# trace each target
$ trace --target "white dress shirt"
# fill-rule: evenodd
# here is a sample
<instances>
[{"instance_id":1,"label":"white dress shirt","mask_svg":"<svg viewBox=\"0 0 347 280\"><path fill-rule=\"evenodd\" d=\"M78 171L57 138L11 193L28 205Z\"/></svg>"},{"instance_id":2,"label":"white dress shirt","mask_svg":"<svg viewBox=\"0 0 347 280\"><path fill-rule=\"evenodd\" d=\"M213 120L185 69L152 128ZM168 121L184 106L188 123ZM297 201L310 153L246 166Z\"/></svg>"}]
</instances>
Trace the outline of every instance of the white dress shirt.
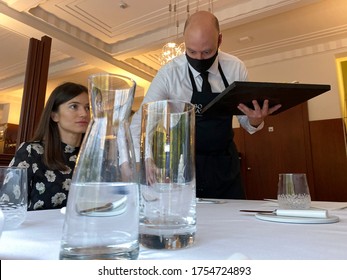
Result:
<instances>
[{"instance_id":1,"label":"white dress shirt","mask_svg":"<svg viewBox=\"0 0 347 280\"><path fill-rule=\"evenodd\" d=\"M149 102L161 100L179 100L187 102L191 102L193 91L191 82L189 76L188 65L193 73L197 87L197 90L201 91L202 79L199 72L189 65L185 55L181 55L173 60L169 63L161 67L157 74L153 80L143 101L142 104ZM222 92L225 88L223 81L218 69L218 61L220 64L223 72L229 84L235 81L245 81L248 77L248 73L244 64L241 60L234 56L220 51L213 65L209 69L209 82L213 92ZM141 122L141 107L134 115L132 119L131 128L132 137L133 137L137 161L139 161ZM251 134L263 128L264 124L263 123L256 128L250 125L247 116L241 115L237 117L239 122L242 127Z\"/></svg>"}]
</instances>

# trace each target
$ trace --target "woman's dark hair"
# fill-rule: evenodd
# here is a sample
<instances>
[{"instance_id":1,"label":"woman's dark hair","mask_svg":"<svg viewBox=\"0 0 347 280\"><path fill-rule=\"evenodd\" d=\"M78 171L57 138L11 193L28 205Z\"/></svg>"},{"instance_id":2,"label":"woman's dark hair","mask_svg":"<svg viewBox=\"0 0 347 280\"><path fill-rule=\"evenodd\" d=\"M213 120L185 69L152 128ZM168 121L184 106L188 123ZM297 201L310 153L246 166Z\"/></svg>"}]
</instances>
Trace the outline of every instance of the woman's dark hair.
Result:
<instances>
[{"instance_id":1,"label":"woman's dark hair","mask_svg":"<svg viewBox=\"0 0 347 280\"><path fill-rule=\"evenodd\" d=\"M88 93L88 88L82 85L70 82L67 82L60 85L53 90L46 104L35 132L33 137L30 141L39 141L44 143L44 148L43 161L46 166L50 169L55 170L66 170L67 168L64 162L64 151L62 151L61 140L59 131L57 123L52 120L51 115L52 112L58 112L59 106L64 103L74 98L84 92Z\"/></svg>"}]
</instances>

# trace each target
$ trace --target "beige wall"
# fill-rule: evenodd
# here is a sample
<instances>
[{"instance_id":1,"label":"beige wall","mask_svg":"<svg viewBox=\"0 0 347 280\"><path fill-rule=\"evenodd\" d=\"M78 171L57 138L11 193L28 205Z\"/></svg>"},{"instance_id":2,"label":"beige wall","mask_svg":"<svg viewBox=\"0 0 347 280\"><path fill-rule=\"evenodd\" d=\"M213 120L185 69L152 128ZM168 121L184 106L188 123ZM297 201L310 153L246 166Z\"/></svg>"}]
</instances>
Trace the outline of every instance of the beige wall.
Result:
<instances>
[{"instance_id":1,"label":"beige wall","mask_svg":"<svg viewBox=\"0 0 347 280\"><path fill-rule=\"evenodd\" d=\"M248 67L249 73L249 80L258 81L287 82L297 81L301 83L326 84L331 85L331 90L308 101L309 117L309 121L340 118L342 117L340 97L339 93L336 63L335 59L340 52L347 51L347 49L341 49L336 51L332 51L305 56L299 58L285 59L285 60L253 67Z\"/></svg>"},{"instance_id":2,"label":"beige wall","mask_svg":"<svg viewBox=\"0 0 347 280\"><path fill-rule=\"evenodd\" d=\"M304 83L330 84L332 90L308 101L309 110L309 121L339 118L342 117L340 96L339 95L338 81L336 67L336 58L347 52L347 47L342 49L328 51L305 56L277 61L270 63L265 63L254 65L254 61L245 61L249 72L249 81L256 81L287 82L297 81ZM11 123L18 124L20 112L20 101L17 94L11 95L1 96L1 103L11 102L9 121ZM236 121L233 126L238 127ZM52 88L47 88L49 93Z\"/></svg>"},{"instance_id":3,"label":"beige wall","mask_svg":"<svg viewBox=\"0 0 347 280\"><path fill-rule=\"evenodd\" d=\"M248 69L250 81L279 82L290 82L297 81L302 83L323 84L327 84L331 85L331 90L308 101L309 121L342 118L341 102L338 83L336 59L344 55L347 57L347 47L343 47L332 50L328 50L307 55L302 54L298 57L279 59L280 55L276 54L276 62L273 56L255 60L244 61ZM240 127L235 118L233 123L234 127ZM297 53L294 49L293 54Z\"/></svg>"},{"instance_id":4,"label":"beige wall","mask_svg":"<svg viewBox=\"0 0 347 280\"><path fill-rule=\"evenodd\" d=\"M0 103L5 103L3 104L9 103L10 105L8 119L7 118L8 123L17 124L19 124L20 113L21 109L22 89L21 90L17 90L10 93L2 94L0 96Z\"/></svg>"}]
</instances>

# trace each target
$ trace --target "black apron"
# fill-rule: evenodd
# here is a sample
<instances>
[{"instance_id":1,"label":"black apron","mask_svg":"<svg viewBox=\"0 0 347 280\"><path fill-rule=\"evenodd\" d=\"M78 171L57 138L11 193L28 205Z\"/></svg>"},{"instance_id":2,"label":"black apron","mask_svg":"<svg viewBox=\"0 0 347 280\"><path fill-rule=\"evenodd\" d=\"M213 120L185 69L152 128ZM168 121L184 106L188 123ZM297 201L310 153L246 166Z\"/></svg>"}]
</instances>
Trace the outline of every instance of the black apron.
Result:
<instances>
[{"instance_id":1,"label":"black apron","mask_svg":"<svg viewBox=\"0 0 347 280\"><path fill-rule=\"evenodd\" d=\"M220 93L210 93L198 92L193 74L189 68L189 74L193 90L191 102L195 105L196 111L196 192L196 197L202 198L244 199L245 197L241 179L239 158L237 149L233 140L234 135L232 127L232 116L222 117L208 117L201 114L202 109ZM229 86L220 65L217 65L225 87Z\"/></svg>"}]
</instances>

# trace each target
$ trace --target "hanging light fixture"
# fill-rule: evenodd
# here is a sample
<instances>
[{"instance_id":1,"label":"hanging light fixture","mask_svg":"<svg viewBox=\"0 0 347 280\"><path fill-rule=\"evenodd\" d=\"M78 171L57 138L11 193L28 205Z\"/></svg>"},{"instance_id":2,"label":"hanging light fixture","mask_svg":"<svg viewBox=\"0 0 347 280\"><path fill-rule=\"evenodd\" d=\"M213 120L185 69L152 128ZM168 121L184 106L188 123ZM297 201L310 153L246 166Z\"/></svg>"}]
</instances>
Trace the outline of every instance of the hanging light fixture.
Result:
<instances>
[{"instance_id":1,"label":"hanging light fixture","mask_svg":"<svg viewBox=\"0 0 347 280\"><path fill-rule=\"evenodd\" d=\"M162 50L159 59L160 64L163 65L167 64L169 62L174 58L184 53L185 51L185 45L184 43L178 44L174 42L167 42L162 48ZM168 28L168 38L170 37L169 30L170 30L171 22L171 18L173 18L173 22L176 28L176 41L178 38L179 21L178 16L178 2L179 1L175 0L174 5L172 8L172 4L171 0L170 0L169 7L169 15L170 13ZM207 0L208 10L209 12L213 13L213 0ZM190 13L190 11L189 0L187 0L186 9L187 18L189 17ZM200 10L199 9L199 0L197 0L196 3L196 11Z\"/></svg>"},{"instance_id":2,"label":"hanging light fixture","mask_svg":"<svg viewBox=\"0 0 347 280\"><path fill-rule=\"evenodd\" d=\"M183 43L179 45L174 42L169 42L162 47L162 51L160 57L160 64L163 65L169 62L174 58L184 53L184 45Z\"/></svg>"},{"instance_id":3,"label":"hanging light fixture","mask_svg":"<svg viewBox=\"0 0 347 280\"><path fill-rule=\"evenodd\" d=\"M208 11L212 13L213 13L213 0L209 0L208 3Z\"/></svg>"},{"instance_id":4,"label":"hanging light fixture","mask_svg":"<svg viewBox=\"0 0 347 280\"><path fill-rule=\"evenodd\" d=\"M163 65L169 62L174 58L184 53L185 49L184 43L180 44L178 44L174 42L167 42L162 48L161 54L159 60L160 64ZM175 2L172 10L172 4L170 0L169 7L169 11L170 15L169 20L169 25L168 30L170 30L172 14L173 14L173 21L175 25L176 29L176 41L178 37L179 20L178 17L178 9L177 0L175 0ZM189 1L187 1L187 15L189 15ZM169 33L168 36L169 38Z\"/></svg>"}]
</instances>

